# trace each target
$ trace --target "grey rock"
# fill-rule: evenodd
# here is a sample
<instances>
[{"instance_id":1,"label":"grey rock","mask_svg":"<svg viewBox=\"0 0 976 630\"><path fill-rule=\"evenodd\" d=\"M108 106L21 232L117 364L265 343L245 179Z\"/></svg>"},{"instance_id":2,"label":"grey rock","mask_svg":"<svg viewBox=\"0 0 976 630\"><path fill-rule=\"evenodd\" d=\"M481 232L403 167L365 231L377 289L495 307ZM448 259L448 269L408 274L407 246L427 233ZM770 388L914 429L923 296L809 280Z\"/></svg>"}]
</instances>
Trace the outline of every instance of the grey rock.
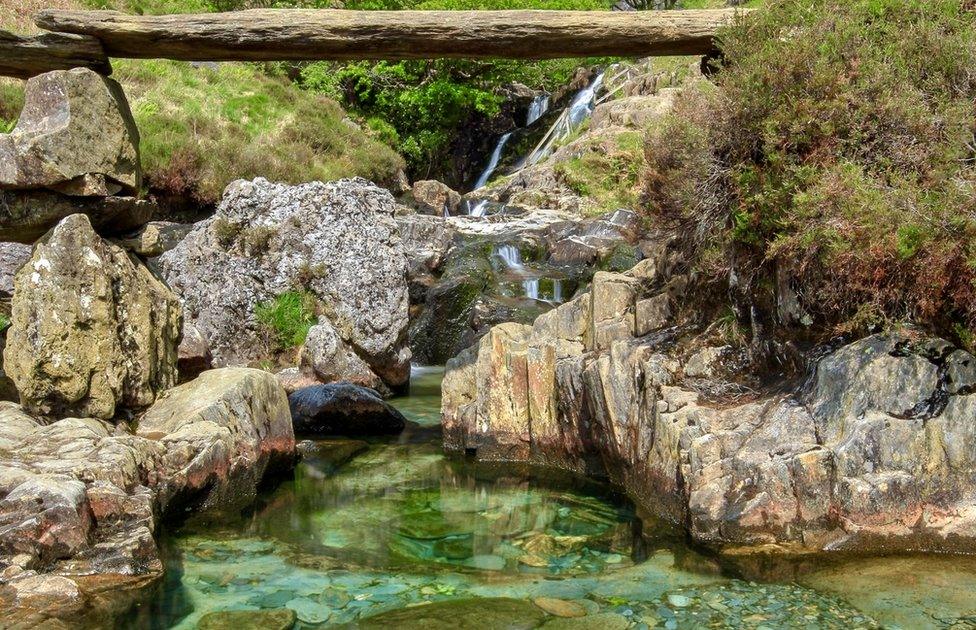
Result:
<instances>
[{"instance_id":1,"label":"grey rock","mask_svg":"<svg viewBox=\"0 0 976 630\"><path fill-rule=\"evenodd\" d=\"M416 205L421 211L440 216L448 214L452 215L457 213L461 203L461 195L442 182L434 180L422 180L414 183L411 189L411 195Z\"/></svg>"},{"instance_id":2,"label":"grey rock","mask_svg":"<svg viewBox=\"0 0 976 630\"><path fill-rule=\"evenodd\" d=\"M255 315L255 306L298 288L312 293L341 339L391 388L402 386L409 379L409 350L406 345L408 302L406 261L394 218L395 203L389 193L361 179L287 186L258 179L230 183L215 216L198 224L178 246L159 257L162 275L182 298L188 318L209 341L215 365L241 365L267 358L276 352Z\"/></svg>"},{"instance_id":3,"label":"grey rock","mask_svg":"<svg viewBox=\"0 0 976 630\"><path fill-rule=\"evenodd\" d=\"M121 246L132 252L145 257L156 257L172 249L193 229L194 225L162 221L152 221L141 227L137 233L121 237L118 242Z\"/></svg>"},{"instance_id":4,"label":"grey rock","mask_svg":"<svg viewBox=\"0 0 976 630\"><path fill-rule=\"evenodd\" d=\"M290 410L295 432L300 435L317 437L395 434L403 430L408 423L401 413L383 399L376 391L347 383L335 383L304 388L289 395Z\"/></svg>"},{"instance_id":5,"label":"grey rock","mask_svg":"<svg viewBox=\"0 0 976 630\"><path fill-rule=\"evenodd\" d=\"M87 215L93 226L100 234L108 236L130 232L148 222L156 210L155 204L149 201L132 197L71 197L59 193L40 190L22 191L0 191L0 239L31 244L64 218L78 213Z\"/></svg>"},{"instance_id":6,"label":"grey rock","mask_svg":"<svg viewBox=\"0 0 976 630\"><path fill-rule=\"evenodd\" d=\"M8 298L13 295L14 287L14 279L17 272L29 259L31 255L31 247L20 243L2 242L0 245L0 297Z\"/></svg>"}]
</instances>

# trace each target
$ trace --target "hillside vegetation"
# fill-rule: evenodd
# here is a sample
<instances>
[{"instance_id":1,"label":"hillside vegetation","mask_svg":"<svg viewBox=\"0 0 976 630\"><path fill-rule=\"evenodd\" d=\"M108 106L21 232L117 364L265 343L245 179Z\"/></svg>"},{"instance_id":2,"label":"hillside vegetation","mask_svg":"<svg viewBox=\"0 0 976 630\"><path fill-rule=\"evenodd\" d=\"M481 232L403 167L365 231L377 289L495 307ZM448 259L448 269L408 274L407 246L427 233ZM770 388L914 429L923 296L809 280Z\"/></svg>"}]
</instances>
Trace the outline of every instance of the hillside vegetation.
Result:
<instances>
[{"instance_id":1,"label":"hillside vegetation","mask_svg":"<svg viewBox=\"0 0 976 630\"><path fill-rule=\"evenodd\" d=\"M976 315L976 193L976 18L967 3L956 0L780 0L727 29L722 38L723 61L713 81L683 95L673 115L647 138L646 211L656 221L681 226L690 263L702 280L733 289L739 322L754 329L782 323L819 335L846 332L861 333L902 322L920 323L972 346ZM800 307L791 315L776 311L792 293Z\"/></svg>"}]
</instances>

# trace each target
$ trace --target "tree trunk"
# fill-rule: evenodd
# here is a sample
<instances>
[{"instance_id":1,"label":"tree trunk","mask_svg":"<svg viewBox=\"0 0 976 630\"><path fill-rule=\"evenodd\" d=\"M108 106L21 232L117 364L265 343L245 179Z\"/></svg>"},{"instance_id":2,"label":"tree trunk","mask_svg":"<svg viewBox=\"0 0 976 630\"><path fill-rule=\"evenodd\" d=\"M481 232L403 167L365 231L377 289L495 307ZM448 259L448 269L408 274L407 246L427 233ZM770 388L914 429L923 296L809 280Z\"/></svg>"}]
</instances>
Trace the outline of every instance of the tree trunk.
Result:
<instances>
[{"instance_id":1,"label":"tree trunk","mask_svg":"<svg viewBox=\"0 0 976 630\"><path fill-rule=\"evenodd\" d=\"M530 59L602 56L697 55L713 52L715 32L743 9L632 12L566 11L369 11L295 9L291 10L261 10L189 15L138 16L109 11L41 11L36 18L37 25L47 30L93 36L101 40L109 57L162 58L199 61L234 61L397 59L453 57Z\"/></svg>"}]
</instances>

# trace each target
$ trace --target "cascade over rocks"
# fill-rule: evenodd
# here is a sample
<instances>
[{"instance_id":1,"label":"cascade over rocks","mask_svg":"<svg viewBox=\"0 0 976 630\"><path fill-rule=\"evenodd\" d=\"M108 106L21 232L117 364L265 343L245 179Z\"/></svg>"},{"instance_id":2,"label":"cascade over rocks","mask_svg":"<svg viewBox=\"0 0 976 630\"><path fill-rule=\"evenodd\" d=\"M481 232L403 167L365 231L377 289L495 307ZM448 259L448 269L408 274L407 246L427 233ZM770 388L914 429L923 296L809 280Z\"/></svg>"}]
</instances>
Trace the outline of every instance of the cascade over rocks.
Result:
<instances>
[{"instance_id":1,"label":"cascade over rocks","mask_svg":"<svg viewBox=\"0 0 976 630\"><path fill-rule=\"evenodd\" d=\"M0 189L15 190L44 188L70 195L105 197L121 192L128 194L138 193L142 177L139 159L139 135L121 87L115 81L87 69L56 70L30 79L26 84L25 105L15 128L8 134L0 134Z\"/></svg>"},{"instance_id":2,"label":"cascade over rocks","mask_svg":"<svg viewBox=\"0 0 976 630\"><path fill-rule=\"evenodd\" d=\"M335 358L356 356L376 378L393 390L408 381L410 352L406 344L408 297L405 257L393 216L396 206L391 194L362 179L288 186L260 179L230 183L215 216L200 223L173 249L159 257L162 275L183 300L187 318L209 342L215 366L246 364L273 356L278 351L266 328L255 317L255 307L291 290L308 291L315 299L335 335ZM329 359L313 349L306 363L323 365ZM311 339L319 339L321 331L315 331Z\"/></svg>"},{"instance_id":3,"label":"cascade over rocks","mask_svg":"<svg viewBox=\"0 0 976 630\"><path fill-rule=\"evenodd\" d=\"M976 543L976 358L942 340L899 334L876 335L838 348L818 361L808 387L794 394L758 395L748 402L716 405L700 393L723 383L725 347L689 353L676 344L669 303L676 298L667 288L676 284L654 260L645 260L627 274L597 273L589 292L537 318L533 325L501 324L449 363L443 385L444 442L448 449L475 451L479 459L529 461L592 474L606 474L648 512L687 526L695 541L718 547L777 545L802 550L853 549L971 550Z\"/></svg>"},{"instance_id":4,"label":"cascade over rocks","mask_svg":"<svg viewBox=\"0 0 976 630\"><path fill-rule=\"evenodd\" d=\"M66 218L37 243L29 261L16 274L11 320L4 356L4 370L17 386L23 406L33 413L63 417L67 415L112 419L119 409L138 409L152 404L158 394L176 383L176 360L181 328L181 314L178 299L148 268L117 245L106 242L95 233L87 216L78 214Z\"/></svg>"}]
</instances>

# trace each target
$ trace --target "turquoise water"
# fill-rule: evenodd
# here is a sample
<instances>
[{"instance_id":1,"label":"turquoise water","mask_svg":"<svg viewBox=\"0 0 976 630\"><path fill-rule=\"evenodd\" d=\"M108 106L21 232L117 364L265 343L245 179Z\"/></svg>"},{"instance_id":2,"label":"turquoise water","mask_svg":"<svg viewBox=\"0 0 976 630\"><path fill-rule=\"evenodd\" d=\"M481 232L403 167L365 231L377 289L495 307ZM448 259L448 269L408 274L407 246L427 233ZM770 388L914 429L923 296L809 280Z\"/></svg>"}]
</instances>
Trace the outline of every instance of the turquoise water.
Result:
<instances>
[{"instance_id":1,"label":"turquoise water","mask_svg":"<svg viewBox=\"0 0 976 630\"><path fill-rule=\"evenodd\" d=\"M393 402L420 427L392 440L356 445L347 440L325 441L297 467L293 478L262 494L255 508L236 522L186 526L165 536L167 575L154 600L138 612L135 627L194 628L203 615L217 611L291 608L297 615L299 628L335 627L398 610L397 627L443 628L441 605L457 605L446 614L461 627L621 628L814 628L937 627L976 628L976 566L970 557L862 559L750 571L754 581L687 546L680 532L636 519L631 504L605 487L582 479L515 466L487 466L443 455L438 426L440 370L415 371L411 396ZM524 615L509 608L490 614L506 601L491 598L515 598L539 617L508 619ZM555 599L556 612L585 615L565 620L541 609L554 604L538 598ZM350 451L365 449L342 466Z\"/></svg>"}]
</instances>

